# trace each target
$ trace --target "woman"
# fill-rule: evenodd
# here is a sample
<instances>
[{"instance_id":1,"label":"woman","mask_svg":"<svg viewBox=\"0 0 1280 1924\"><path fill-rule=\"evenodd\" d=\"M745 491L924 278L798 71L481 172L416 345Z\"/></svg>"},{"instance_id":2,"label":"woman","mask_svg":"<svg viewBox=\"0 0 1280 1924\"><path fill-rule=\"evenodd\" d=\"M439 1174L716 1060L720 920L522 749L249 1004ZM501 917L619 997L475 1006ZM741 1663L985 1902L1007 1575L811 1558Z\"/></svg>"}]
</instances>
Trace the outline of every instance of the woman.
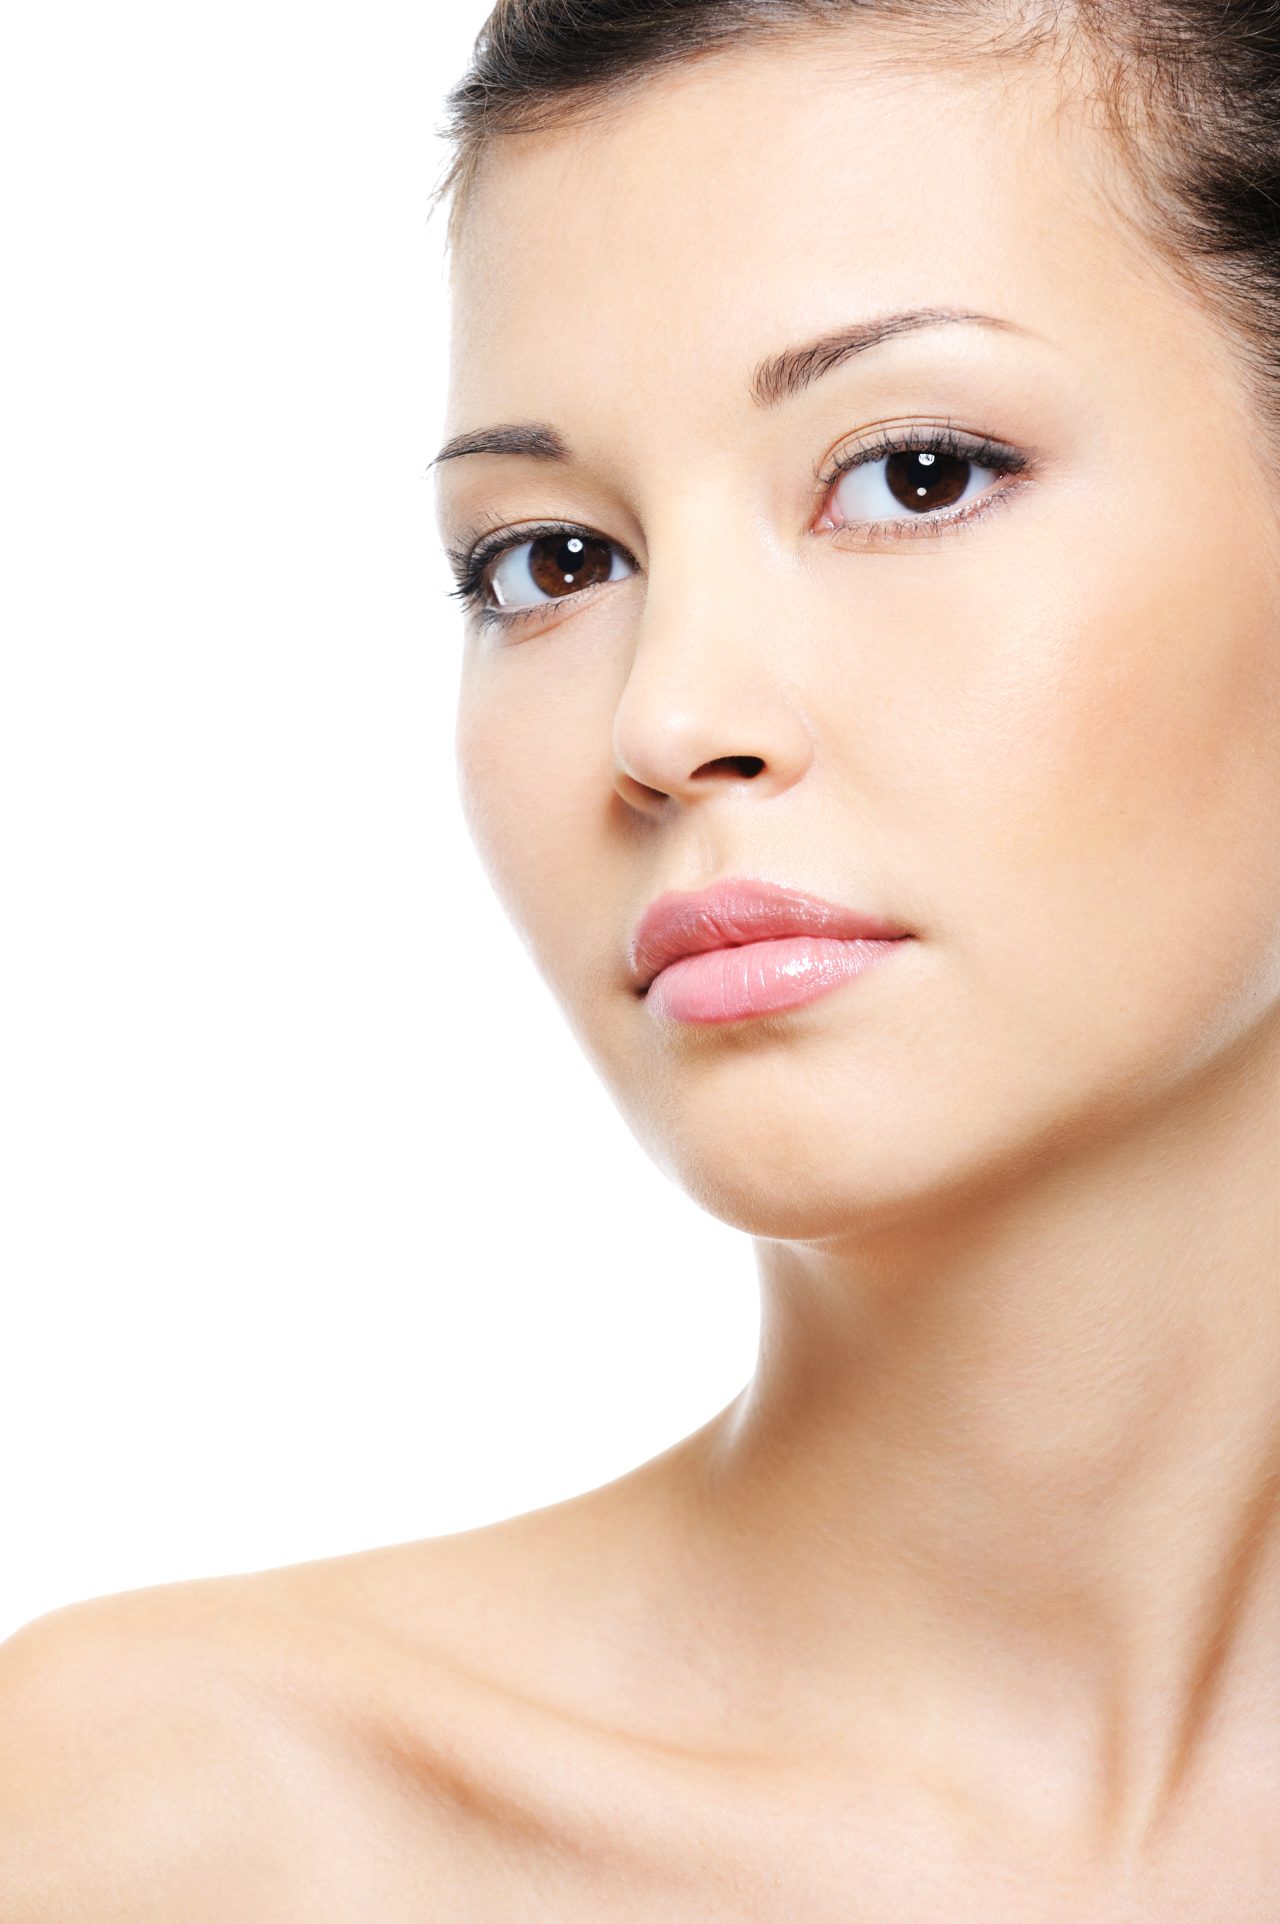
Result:
<instances>
[{"instance_id":1,"label":"woman","mask_svg":"<svg viewBox=\"0 0 1280 1924\"><path fill-rule=\"evenodd\" d=\"M438 511L467 612L458 758L473 833L503 897L636 1135L703 1206L755 1238L764 1302L754 1378L703 1428L611 1485L500 1525L323 1563L106 1599L40 1620L5 1647L7 1919L967 1919L1253 1921L1280 1917L1280 1052L1280 10L1191 0L1011 13L928 0L886 5L506 0L451 99L454 355Z\"/></svg>"}]
</instances>

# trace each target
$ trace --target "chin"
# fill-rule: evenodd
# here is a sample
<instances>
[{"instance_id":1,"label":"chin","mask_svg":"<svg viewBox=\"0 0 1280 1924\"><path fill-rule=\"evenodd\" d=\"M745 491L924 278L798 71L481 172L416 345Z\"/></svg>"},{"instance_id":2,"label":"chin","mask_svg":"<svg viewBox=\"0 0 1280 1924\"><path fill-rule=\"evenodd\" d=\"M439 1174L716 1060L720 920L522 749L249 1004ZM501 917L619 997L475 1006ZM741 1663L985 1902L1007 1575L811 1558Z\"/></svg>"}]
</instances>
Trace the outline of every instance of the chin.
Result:
<instances>
[{"instance_id":1,"label":"chin","mask_svg":"<svg viewBox=\"0 0 1280 1924\"><path fill-rule=\"evenodd\" d=\"M935 1101L928 1121L907 1113L906 1106L880 1102L849 1112L778 1100L706 1109L696 1106L627 1120L656 1165L703 1210L749 1235L770 1240L802 1243L871 1235L955 1208L964 1195L988 1187L1002 1158L993 1144L986 1155L976 1137L972 1104L949 1113Z\"/></svg>"}]
</instances>

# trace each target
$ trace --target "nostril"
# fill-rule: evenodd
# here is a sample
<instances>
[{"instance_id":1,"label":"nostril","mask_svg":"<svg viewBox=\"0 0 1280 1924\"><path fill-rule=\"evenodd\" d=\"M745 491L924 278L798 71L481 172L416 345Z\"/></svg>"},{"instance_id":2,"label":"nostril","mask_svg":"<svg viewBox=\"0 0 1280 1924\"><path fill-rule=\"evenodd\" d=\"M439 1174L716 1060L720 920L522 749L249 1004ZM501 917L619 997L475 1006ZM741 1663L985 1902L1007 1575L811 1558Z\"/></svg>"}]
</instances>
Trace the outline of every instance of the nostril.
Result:
<instances>
[{"instance_id":1,"label":"nostril","mask_svg":"<svg viewBox=\"0 0 1280 1924\"><path fill-rule=\"evenodd\" d=\"M718 774L723 773L734 777L743 776L750 778L756 776L764 766L763 758L749 755L737 755L716 758L701 765L695 772L698 776L707 773Z\"/></svg>"}]
</instances>

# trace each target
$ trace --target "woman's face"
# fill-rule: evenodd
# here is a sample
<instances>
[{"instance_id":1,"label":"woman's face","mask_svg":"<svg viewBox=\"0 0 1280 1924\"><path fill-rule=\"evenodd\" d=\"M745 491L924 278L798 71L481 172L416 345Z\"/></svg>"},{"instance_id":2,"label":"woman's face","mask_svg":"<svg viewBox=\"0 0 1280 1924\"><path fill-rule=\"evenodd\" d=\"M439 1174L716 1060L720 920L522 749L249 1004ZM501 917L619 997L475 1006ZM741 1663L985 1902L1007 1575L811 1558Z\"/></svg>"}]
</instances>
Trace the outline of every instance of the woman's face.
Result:
<instances>
[{"instance_id":1,"label":"woman's face","mask_svg":"<svg viewBox=\"0 0 1280 1924\"><path fill-rule=\"evenodd\" d=\"M1230 1047L1274 1051L1280 1015L1280 508L1235 359L1206 317L1139 243L1099 189L1107 151L1046 72L892 72L853 34L786 53L759 45L671 71L589 128L510 139L486 163L454 263L455 337L448 435L533 423L555 432L568 454L477 452L439 466L441 533L452 547L479 526L509 539L482 590L499 619L468 619L458 730L463 801L496 887L623 1112L654 1155L707 1209L759 1235L816 1238L958 1196L1100 1136L1173 1097ZM628 943L651 899L731 877L764 878L896 921L916 936L859 979L789 1012L714 1024L675 1019L634 988ZM886 315L947 308L1004 322L919 325L844 357L810 355L790 392L752 393L756 370L784 350ZM944 452L921 462L918 443L948 424L964 449L991 442L1013 465ZM824 484L836 459L897 436L900 448ZM549 519L581 530L539 542L528 530Z\"/></svg>"}]
</instances>

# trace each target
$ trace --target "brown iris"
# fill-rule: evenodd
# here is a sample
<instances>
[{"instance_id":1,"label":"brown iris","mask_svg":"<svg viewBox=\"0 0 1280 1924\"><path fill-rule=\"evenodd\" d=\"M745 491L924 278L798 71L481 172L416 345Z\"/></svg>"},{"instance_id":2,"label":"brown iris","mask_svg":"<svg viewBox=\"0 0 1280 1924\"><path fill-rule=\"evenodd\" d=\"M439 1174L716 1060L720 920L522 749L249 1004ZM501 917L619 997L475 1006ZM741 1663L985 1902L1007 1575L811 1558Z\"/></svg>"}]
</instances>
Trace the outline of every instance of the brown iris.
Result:
<instances>
[{"instance_id":1,"label":"brown iris","mask_svg":"<svg viewBox=\"0 0 1280 1924\"><path fill-rule=\"evenodd\" d=\"M921 513L949 505L962 496L966 488L972 463L966 457L926 450L899 450L887 458L885 474L888 487L899 504Z\"/></svg>"},{"instance_id":2,"label":"brown iris","mask_svg":"<svg viewBox=\"0 0 1280 1924\"><path fill-rule=\"evenodd\" d=\"M582 534L555 533L534 538L529 545L528 573L537 588L546 595L560 598L610 578L612 570L612 547L607 541Z\"/></svg>"}]
</instances>

